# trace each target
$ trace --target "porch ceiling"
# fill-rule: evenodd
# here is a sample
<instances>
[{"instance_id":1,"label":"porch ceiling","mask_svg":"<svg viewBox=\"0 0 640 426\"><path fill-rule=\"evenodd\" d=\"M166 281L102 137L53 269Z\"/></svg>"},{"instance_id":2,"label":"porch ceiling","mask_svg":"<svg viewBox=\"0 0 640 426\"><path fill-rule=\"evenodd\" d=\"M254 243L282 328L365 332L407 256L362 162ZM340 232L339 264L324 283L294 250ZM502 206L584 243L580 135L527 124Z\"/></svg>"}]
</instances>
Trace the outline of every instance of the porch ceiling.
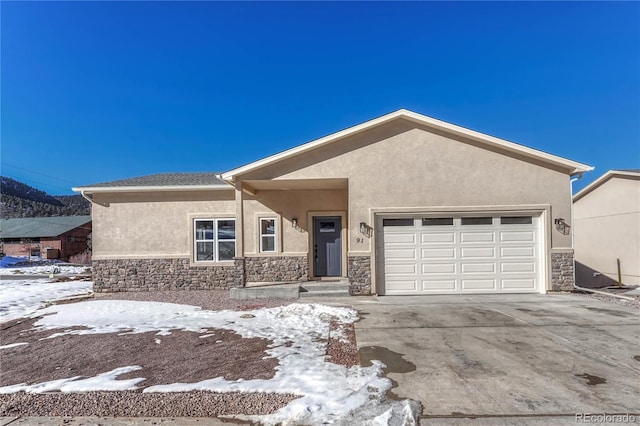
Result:
<instances>
[{"instance_id":1,"label":"porch ceiling","mask_svg":"<svg viewBox=\"0 0 640 426\"><path fill-rule=\"evenodd\" d=\"M302 190L306 189L313 190L317 190L346 189L348 186L348 178L330 178L328 179L303 179L281 180L247 180L242 182L245 188L256 191L259 190Z\"/></svg>"}]
</instances>

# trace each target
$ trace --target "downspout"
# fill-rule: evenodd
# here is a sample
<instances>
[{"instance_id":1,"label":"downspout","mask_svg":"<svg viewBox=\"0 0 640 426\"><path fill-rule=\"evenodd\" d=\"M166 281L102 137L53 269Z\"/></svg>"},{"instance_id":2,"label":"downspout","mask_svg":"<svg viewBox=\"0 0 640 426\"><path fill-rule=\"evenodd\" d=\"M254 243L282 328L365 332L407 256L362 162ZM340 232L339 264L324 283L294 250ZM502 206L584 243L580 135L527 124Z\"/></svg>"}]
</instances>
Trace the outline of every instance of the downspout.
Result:
<instances>
[{"instance_id":1,"label":"downspout","mask_svg":"<svg viewBox=\"0 0 640 426\"><path fill-rule=\"evenodd\" d=\"M636 299L632 297L614 294L602 291L581 287L576 284L575 273L575 256L574 259L574 277L573 288L576 290L609 296L627 300L635 301ZM579 180L583 177L583 173L578 173L576 176L570 179L570 190L573 199L573 189L572 185L575 181ZM574 231L573 226L571 230L571 236L572 246L575 254L574 235ZM573 207L573 200L572 200L570 208L570 212L572 224L574 224Z\"/></svg>"},{"instance_id":2,"label":"downspout","mask_svg":"<svg viewBox=\"0 0 640 426\"><path fill-rule=\"evenodd\" d=\"M109 203L99 203L93 200L93 198L86 194L84 190L81 190L80 193L81 196L92 204L95 204L100 205L105 207L109 207Z\"/></svg>"}]
</instances>

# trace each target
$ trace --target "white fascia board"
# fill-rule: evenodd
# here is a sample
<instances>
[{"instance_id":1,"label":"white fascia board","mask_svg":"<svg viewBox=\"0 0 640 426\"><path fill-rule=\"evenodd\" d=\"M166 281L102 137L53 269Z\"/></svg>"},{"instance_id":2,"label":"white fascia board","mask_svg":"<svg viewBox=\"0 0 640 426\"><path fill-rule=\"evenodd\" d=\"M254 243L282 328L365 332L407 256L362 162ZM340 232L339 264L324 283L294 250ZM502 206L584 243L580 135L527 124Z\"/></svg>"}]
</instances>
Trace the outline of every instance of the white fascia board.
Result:
<instances>
[{"instance_id":1,"label":"white fascia board","mask_svg":"<svg viewBox=\"0 0 640 426\"><path fill-rule=\"evenodd\" d=\"M71 191L82 193L112 193L116 192L120 193L133 192L158 192L181 191L226 190L233 190L234 188L229 185L173 185L169 186L134 186L112 187L73 187Z\"/></svg>"},{"instance_id":2,"label":"white fascia board","mask_svg":"<svg viewBox=\"0 0 640 426\"><path fill-rule=\"evenodd\" d=\"M293 148L226 172L220 176L227 182L233 181L236 176L308 151L318 147L361 132L399 118L404 118L426 126L436 128L452 134L469 138L485 144L541 161L568 169L570 175L591 171L593 167L511 142L426 116L404 109L402 109L377 118Z\"/></svg>"},{"instance_id":3,"label":"white fascia board","mask_svg":"<svg viewBox=\"0 0 640 426\"><path fill-rule=\"evenodd\" d=\"M594 181L585 187L573 196L573 201L574 203L588 194L609 180L614 177L621 177L640 178L640 173L636 172L624 171L609 170L604 174Z\"/></svg>"}]
</instances>

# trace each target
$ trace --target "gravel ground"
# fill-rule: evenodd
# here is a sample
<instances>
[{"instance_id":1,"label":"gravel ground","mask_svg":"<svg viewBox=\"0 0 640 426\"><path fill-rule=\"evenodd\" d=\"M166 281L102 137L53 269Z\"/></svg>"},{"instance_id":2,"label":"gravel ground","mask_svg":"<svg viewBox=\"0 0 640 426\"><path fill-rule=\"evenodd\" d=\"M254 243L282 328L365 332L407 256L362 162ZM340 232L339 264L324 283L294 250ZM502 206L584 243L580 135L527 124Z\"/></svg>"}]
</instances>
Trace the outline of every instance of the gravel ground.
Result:
<instances>
[{"instance_id":1,"label":"gravel ground","mask_svg":"<svg viewBox=\"0 0 640 426\"><path fill-rule=\"evenodd\" d=\"M95 298L101 300L125 300L162 302L191 305L201 307L202 309L219 311L222 310L249 310L263 308L268 308L287 305L293 302L291 299L276 299L272 298L240 300L236 299L229 299L229 290L195 290L191 291L179 290L171 290L167 291L135 292L105 293L96 293Z\"/></svg>"},{"instance_id":2,"label":"gravel ground","mask_svg":"<svg viewBox=\"0 0 640 426\"><path fill-rule=\"evenodd\" d=\"M573 294L583 297L591 298L624 306L632 307L640 310L640 298L635 297L634 300L624 299L613 296L606 295L598 293L574 292Z\"/></svg>"},{"instance_id":3,"label":"gravel ground","mask_svg":"<svg viewBox=\"0 0 640 426\"><path fill-rule=\"evenodd\" d=\"M210 392L166 393L116 392L90 392L79 394L52 393L44 394L28 394L22 392L13 394L1 395L0 416L52 416L59 417L77 416L142 417L215 417L223 415L243 414L252 415L268 414L296 399L295 395L255 393L250 394L232 393L221 394Z\"/></svg>"},{"instance_id":4,"label":"gravel ground","mask_svg":"<svg viewBox=\"0 0 640 426\"><path fill-rule=\"evenodd\" d=\"M156 344L154 332L131 335L106 334L79 336L62 336L42 343L39 339L45 335L31 330L34 320L23 319L4 324L0 334L0 344L5 345L17 342L29 342L29 346L1 350L0 386L25 382L31 383L78 375L89 376L125 365L142 365L143 369L120 377L148 377L140 386L181 381L192 382L222 375L229 380L273 377L278 361L273 358L265 358L265 352L270 342L259 338L243 338L229 330L209 329L215 337L200 340L198 332L173 331L170 336L160 336L161 344ZM145 417L212 417L237 414L269 414L283 407L299 396L289 394L191 392L169 393L144 393L140 391L30 394L22 392L10 394L0 394L0 416L110 416ZM209 291L174 291L97 294L96 299L155 301L194 305L209 310L248 310L286 305L293 301L280 299L230 300L228 291L213 290ZM342 325L332 321L327 348L327 361L347 366L357 365L359 361L353 325Z\"/></svg>"}]
</instances>

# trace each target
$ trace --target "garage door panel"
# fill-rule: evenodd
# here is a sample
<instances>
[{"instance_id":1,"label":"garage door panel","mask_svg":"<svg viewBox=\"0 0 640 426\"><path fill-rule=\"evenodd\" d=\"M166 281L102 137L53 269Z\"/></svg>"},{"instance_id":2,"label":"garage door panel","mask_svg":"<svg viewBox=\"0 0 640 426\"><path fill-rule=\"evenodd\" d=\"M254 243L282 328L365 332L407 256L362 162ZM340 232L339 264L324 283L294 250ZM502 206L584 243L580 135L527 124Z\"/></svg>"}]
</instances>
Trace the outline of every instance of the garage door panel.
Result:
<instances>
[{"instance_id":1,"label":"garage door panel","mask_svg":"<svg viewBox=\"0 0 640 426\"><path fill-rule=\"evenodd\" d=\"M461 270L462 274L483 273L495 274L496 270L496 266L495 263L461 263Z\"/></svg>"},{"instance_id":2,"label":"garage door panel","mask_svg":"<svg viewBox=\"0 0 640 426\"><path fill-rule=\"evenodd\" d=\"M535 257L535 248L532 246L524 247L523 245L518 247L501 247L500 252L502 258L526 257L533 258Z\"/></svg>"},{"instance_id":3,"label":"garage door panel","mask_svg":"<svg viewBox=\"0 0 640 426\"><path fill-rule=\"evenodd\" d=\"M536 265L535 262L529 262L507 263L503 262L501 265L501 272L506 273L521 273L525 272L534 273Z\"/></svg>"},{"instance_id":4,"label":"garage door panel","mask_svg":"<svg viewBox=\"0 0 640 426\"><path fill-rule=\"evenodd\" d=\"M421 233L421 242L424 244L450 244L456 242L456 234L453 232L448 232L444 233Z\"/></svg>"},{"instance_id":5,"label":"garage door panel","mask_svg":"<svg viewBox=\"0 0 640 426\"><path fill-rule=\"evenodd\" d=\"M461 284L462 290L496 290L497 288L496 283L497 279L462 279Z\"/></svg>"},{"instance_id":6,"label":"garage door panel","mask_svg":"<svg viewBox=\"0 0 640 426\"><path fill-rule=\"evenodd\" d=\"M461 243L495 243L495 232L461 232Z\"/></svg>"},{"instance_id":7,"label":"garage door panel","mask_svg":"<svg viewBox=\"0 0 640 426\"><path fill-rule=\"evenodd\" d=\"M422 290L426 292L451 291L456 291L456 279L450 279L448 280L422 280Z\"/></svg>"},{"instance_id":8,"label":"garage door panel","mask_svg":"<svg viewBox=\"0 0 640 426\"><path fill-rule=\"evenodd\" d=\"M386 282L386 294L392 294L395 292L416 292L418 288L418 279L412 280L406 280L398 279L396 280L391 280Z\"/></svg>"},{"instance_id":9,"label":"garage door panel","mask_svg":"<svg viewBox=\"0 0 640 426\"><path fill-rule=\"evenodd\" d=\"M418 265L415 263L407 263L405 264L391 264L386 266L386 273L390 275L395 275L400 274L405 275L409 274L410 275L418 275Z\"/></svg>"},{"instance_id":10,"label":"garage door panel","mask_svg":"<svg viewBox=\"0 0 640 426\"><path fill-rule=\"evenodd\" d=\"M390 245L395 244L416 244L416 235L413 233L385 233L385 243Z\"/></svg>"},{"instance_id":11,"label":"garage door panel","mask_svg":"<svg viewBox=\"0 0 640 426\"><path fill-rule=\"evenodd\" d=\"M534 277L529 279L502 279L501 282L502 288L506 290L513 289L517 289L521 290L526 289L535 290L536 285Z\"/></svg>"},{"instance_id":12,"label":"garage door panel","mask_svg":"<svg viewBox=\"0 0 640 426\"><path fill-rule=\"evenodd\" d=\"M539 290L543 250L540 246L539 228L540 220L536 217L510 217L514 214L480 214L465 216L461 215L423 216L384 219L382 232L378 235L382 238L384 270L384 294L412 294L495 293L503 292L524 293L535 292ZM411 226L401 226L394 221L411 224Z\"/></svg>"},{"instance_id":13,"label":"garage door panel","mask_svg":"<svg viewBox=\"0 0 640 426\"><path fill-rule=\"evenodd\" d=\"M504 231L500 232L500 242L526 242L533 243L535 240L535 234L533 230L529 231Z\"/></svg>"},{"instance_id":14,"label":"garage door panel","mask_svg":"<svg viewBox=\"0 0 640 426\"><path fill-rule=\"evenodd\" d=\"M490 247L468 248L462 247L460 250L462 259L477 258L495 258L495 247Z\"/></svg>"},{"instance_id":15,"label":"garage door panel","mask_svg":"<svg viewBox=\"0 0 640 426\"><path fill-rule=\"evenodd\" d=\"M422 273L426 275L431 274L456 274L456 263L423 263L421 266Z\"/></svg>"},{"instance_id":16,"label":"garage door panel","mask_svg":"<svg viewBox=\"0 0 640 426\"><path fill-rule=\"evenodd\" d=\"M387 248L384 253L386 259L405 260L417 260L417 249L401 249Z\"/></svg>"},{"instance_id":17,"label":"garage door panel","mask_svg":"<svg viewBox=\"0 0 640 426\"><path fill-rule=\"evenodd\" d=\"M422 259L455 259L455 248L423 248L421 252Z\"/></svg>"}]
</instances>

